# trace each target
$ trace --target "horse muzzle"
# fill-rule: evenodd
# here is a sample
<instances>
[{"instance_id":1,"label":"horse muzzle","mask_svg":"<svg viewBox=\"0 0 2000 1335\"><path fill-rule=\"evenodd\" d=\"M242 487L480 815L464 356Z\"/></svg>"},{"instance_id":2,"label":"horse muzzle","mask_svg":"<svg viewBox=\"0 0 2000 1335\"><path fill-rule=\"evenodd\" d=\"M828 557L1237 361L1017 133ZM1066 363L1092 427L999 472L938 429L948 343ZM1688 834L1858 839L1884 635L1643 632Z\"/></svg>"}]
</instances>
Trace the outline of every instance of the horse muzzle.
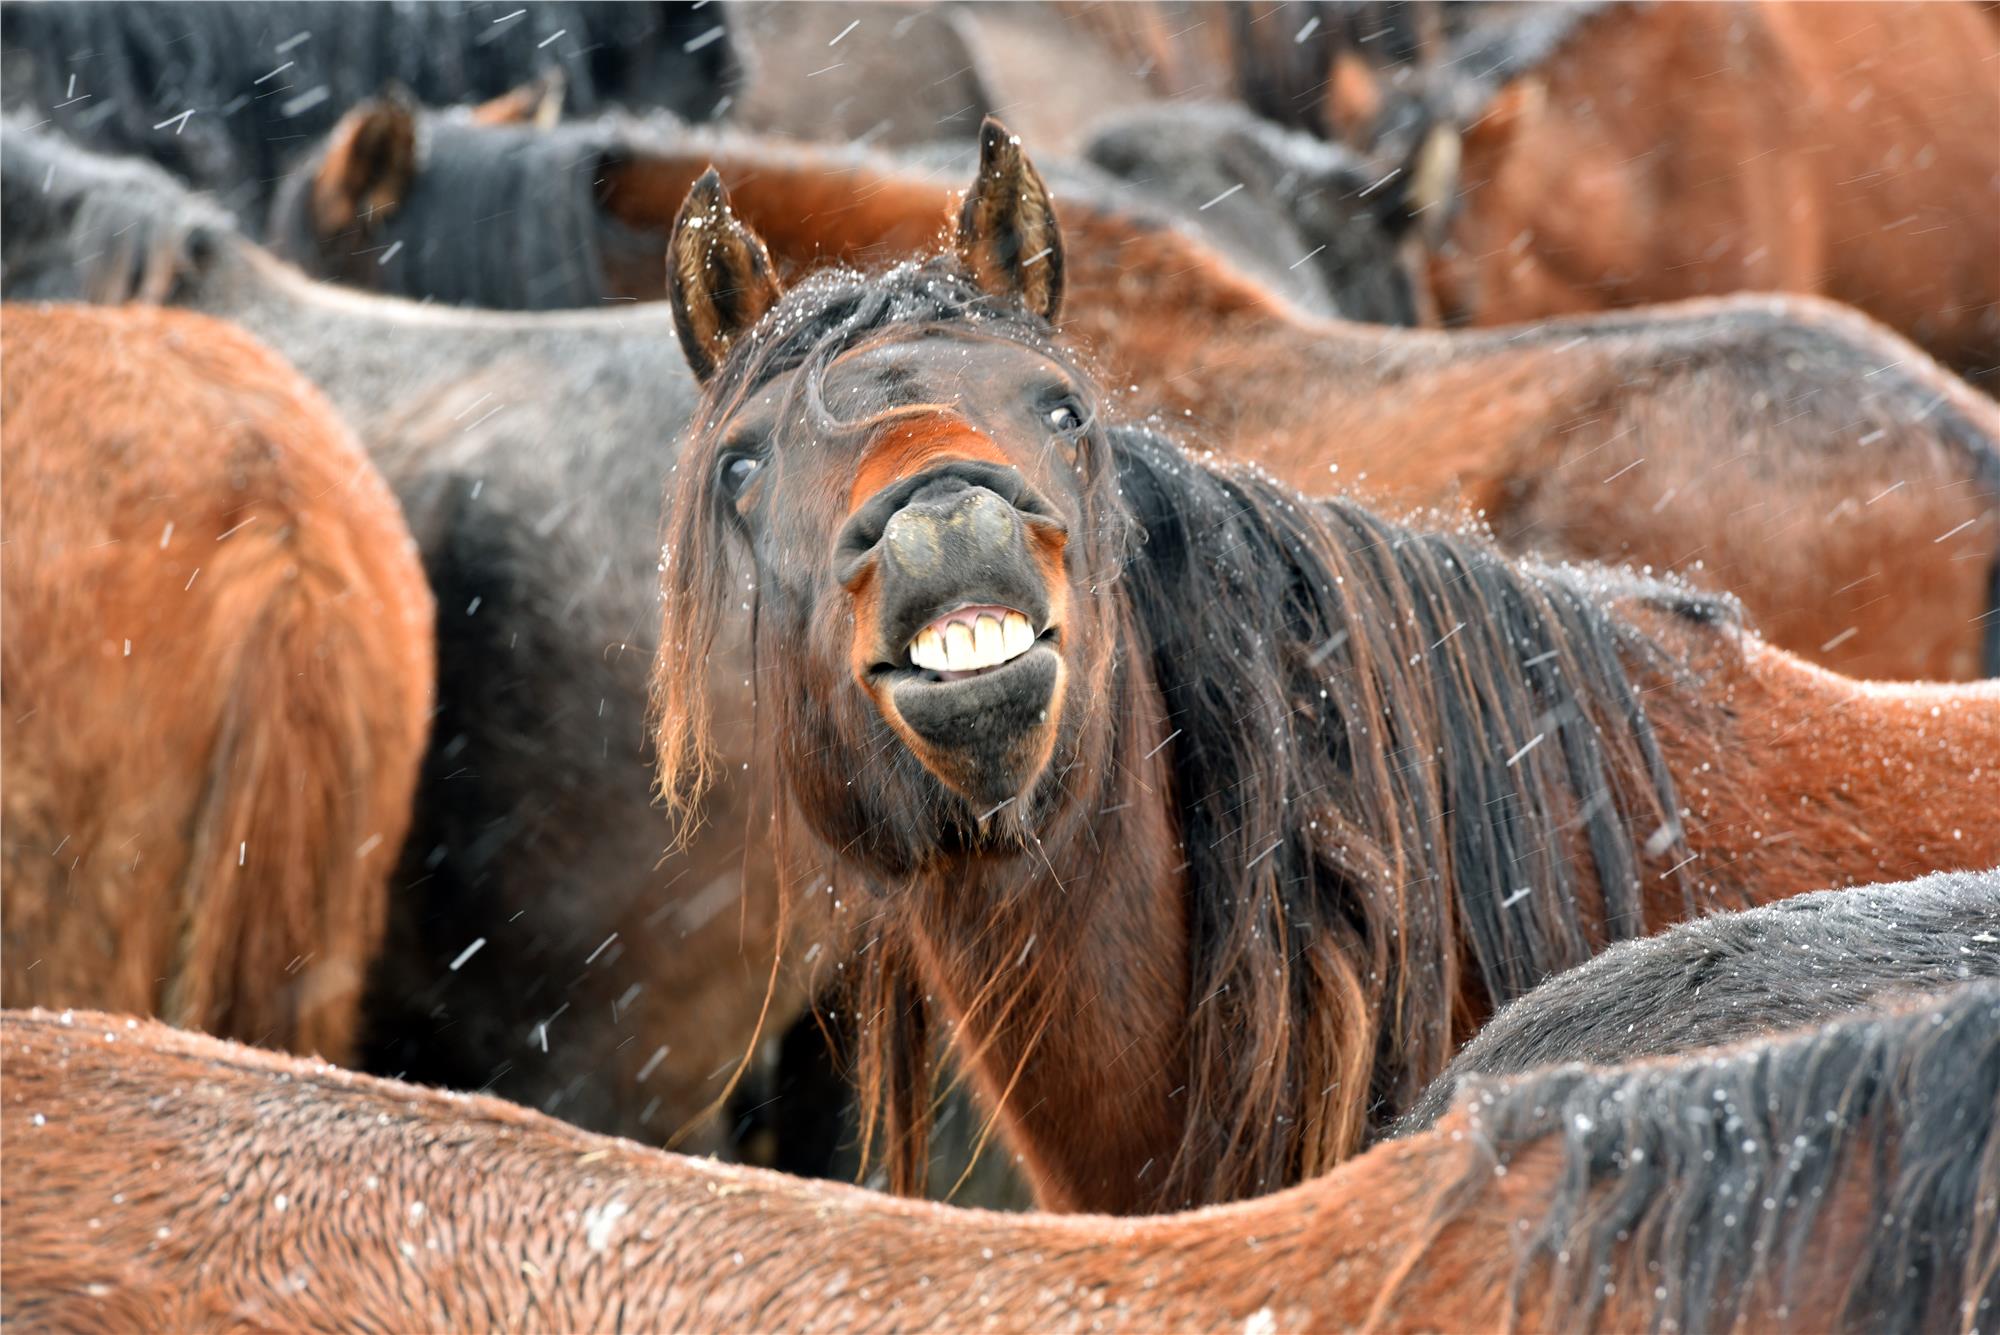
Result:
<instances>
[{"instance_id":1,"label":"horse muzzle","mask_svg":"<svg viewBox=\"0 0 2000 1335\"><path fill-rule=\"evenodd\" d=\"M1060 614L1067 600L1063 563L1067 528L1011 468L977 461L954 461L888 487L861 507L844 528L836 548L836 570L856 604L855 668L861 685L920 761L945 784L982 809L1020 795L1031 786L1051 752L1065 671Z\"/></svg>"}]
</instances>

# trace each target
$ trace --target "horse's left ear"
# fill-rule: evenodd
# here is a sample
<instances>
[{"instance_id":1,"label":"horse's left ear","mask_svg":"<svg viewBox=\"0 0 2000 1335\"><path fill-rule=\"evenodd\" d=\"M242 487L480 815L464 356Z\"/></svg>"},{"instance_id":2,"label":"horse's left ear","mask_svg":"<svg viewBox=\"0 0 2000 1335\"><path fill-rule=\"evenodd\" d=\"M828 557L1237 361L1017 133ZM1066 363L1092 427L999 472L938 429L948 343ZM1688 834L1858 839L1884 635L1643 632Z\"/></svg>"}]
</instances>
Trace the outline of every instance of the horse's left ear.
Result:
<instances>
[{"instance_id":1,"label":"horse's left ear","mask_svg":"<svg viewBox=\"0 0 2000 1335\"><path fill-rule=\"evenodd\" d=\"M329 237L357 224L392 215L410 189L416 174L416 108L400 90L392 89L380 97L363 102L346 113L334 129L311 190L312 215L320 237Z\"/></svg>"},{"instance_id":2,"label":"horse's left ear","mask_svg":"<svg viewBox=\"0 0 2000 1335\"><path fill-rule=\"evenodd\" d=\"M1049 192L1015 137L997 120L989 116L981 126L979 173L959 212L955 242L957 256L980 286L992 295L1017 299L1042 318L1054 323L1060 311L1064 278L1062 241Z\"/></svg>"},{"instance_id":3,"label":"horse's left ear","mask_svg":"<svg viewBox=\"0 0 2000 1335\"><path fill-rule=\"evenodd\" d=\"M707 382L725 360L733 340L753 327L778 301L781 291L768 250L757 234L735 217L716 170L711 166L695 183L677 215L668 248L668 294L677 334L690 367L699 381Z\"/></svg>"}]
</instances>

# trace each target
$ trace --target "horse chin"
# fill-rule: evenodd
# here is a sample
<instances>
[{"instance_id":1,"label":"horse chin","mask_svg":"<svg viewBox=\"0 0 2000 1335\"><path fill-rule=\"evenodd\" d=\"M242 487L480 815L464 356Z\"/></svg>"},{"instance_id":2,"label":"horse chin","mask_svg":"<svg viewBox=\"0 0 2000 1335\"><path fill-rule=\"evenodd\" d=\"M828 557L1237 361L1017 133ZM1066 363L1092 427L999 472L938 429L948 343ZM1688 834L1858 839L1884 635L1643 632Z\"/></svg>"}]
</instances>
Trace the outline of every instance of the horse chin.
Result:
<instances>
[{"instance_id":1,"label":"horse chin","mask_svg":"<svg viewBox=\"0 0 2000 1335\"><path fill-rule=\"evenodd\" d=\"M1011 661L973 675L944 680L932 673L905 671L892 673L877 697L885 715L926 770L969 804L980 821L1028 793L1046 767L1054 747L1067 668L1059 650L1044 642Z\"/></svg>"}]
</instances>

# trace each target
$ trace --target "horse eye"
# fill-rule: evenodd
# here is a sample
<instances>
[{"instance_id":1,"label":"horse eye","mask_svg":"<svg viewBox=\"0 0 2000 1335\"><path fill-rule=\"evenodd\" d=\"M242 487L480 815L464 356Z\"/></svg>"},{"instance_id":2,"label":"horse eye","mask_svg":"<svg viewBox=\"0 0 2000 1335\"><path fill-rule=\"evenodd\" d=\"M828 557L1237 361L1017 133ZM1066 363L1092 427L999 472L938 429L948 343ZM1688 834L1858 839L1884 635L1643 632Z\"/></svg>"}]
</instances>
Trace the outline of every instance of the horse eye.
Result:
<instances>
[{"instance_id":1,"label":"horse eye","mask_svg":"<svg viewBox=\"0 0 2000 1335\"><path fill-rule=\"evenodd\" d=\"M746 490L761 464L761 460L749 455L734 455L724 460L722 467L723 487L731 499L736 499Z\"/></svg>"},{"instance_id":2,"label":"horse eye","mask_svg":"<svg viewBox=\"0 0 2000 1335\"><path fill-rule=\"evenodd\" d=\"M1066 401L1059 404L1050 411L1047 419L1052 429L1063 434L1074 434L1083 428L1083 418L1080 409L1072 403Z\"/></svg>"}]
</instances>

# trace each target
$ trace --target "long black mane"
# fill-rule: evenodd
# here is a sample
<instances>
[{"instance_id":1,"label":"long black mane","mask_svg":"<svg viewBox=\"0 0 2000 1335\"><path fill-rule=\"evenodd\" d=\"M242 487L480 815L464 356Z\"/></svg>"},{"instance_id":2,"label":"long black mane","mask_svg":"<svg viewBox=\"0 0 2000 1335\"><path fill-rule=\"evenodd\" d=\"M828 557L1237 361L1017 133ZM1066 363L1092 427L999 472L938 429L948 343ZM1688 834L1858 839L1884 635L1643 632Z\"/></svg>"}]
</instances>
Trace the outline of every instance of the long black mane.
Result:
<instances>
[{"instance_id":1,"label":"long black mane","mask_svg":"<svg viewBox=\"0 0 2000 1335\"><path fill-rule=\"evenodd\" d=\"M2000 979L2000 872L1940 872L1914 881L1814 893L1751 909L1692 920L1654 937L1619 943L1582 965L1547 981L1495 1014L1396 1126L1398 1136L1427 1129L1449 1108L1461 1083L1478 1076L1513 1074L1566 1062L1612 1065L1745 1040L1769 1032L1818 1024L1896 994L1938 989L1976 978Z\"/></svg>"},{"instance_id":2,"label":"long black mane","mask_svg":"<svg viewBox=\"0 0 2000 1335\"><path fill-rule=\"evenodd\" d=\"M1541 566L1505 558L1478 534L1412 530L1345 498L1312 503L1254 471L1199 465L1157 434L1128 428L1114 437L1122 495L1144 540L1125 571L1152 672L1180 732L1171 746L1183 844L1194 868L1191 1098L1190 1137L1221 1136L1221 1146L1189 1147L1188 1163L1226 1161L1255 1145L1256 1170L1235 1191L1268 1189L1317 1171L1354 1147L1335 1135L1312 1152L1332 1084L1366 1070L1372 1123L1410 1104L1449 1054L1467 995L1500 1004L1642 927L1640 880L1648 855L1663 868L1681 859L1676 799L1635 680L1665 664L1665 651L1606 607L1613 599L1655 603L1711 620L1732 619L1729 606L1605 571ZM1272 1116L1299 1129L1267 1141ZM1329 1044L1349 1057L1349 1069L1329 1068Z\"/></svg>"},{"instance_id":3,"label":"long black mane","mask_svg":"<svg viewBox=\"0 0 2000 1335\"><path fill-rule=\"evenodd\" d=\"M1852 1231L1860 1255L1839 1296L1840 1328L1871 1331L1986 1330L2000 1311L2000 1234L1993 1207L2000 1194L2000 986L1986 980L1901 1009L1855 1015L1818 1030L1691 1060L1608 1069L1570 1067L1510 1080L1472 1080L1457 1099L1479 1154L1436 1211L1441 1226L1491 1187L1495 1172L1551 1136L1563 1145L1564 1166L1545 1213L1530 1235L1493 1239L1517 1257L1510 1296L1518 1309L1525 1291L1545 1275L1552 1287L1545 1317L1555 1329L1591 1329L1611 1292L1650 1294L1654 1330L1736 1330L1764 1320L1762 1303L1802 1299L1798 1285L1840 1278L1794 1273L1814 1229ZM1843 1189L1867 1191L1870 1209L1859 1218L1819 1218ZM1648 1264L1625 1274L1615 1257L1626 1244Z\"/></svg>"},{"instance_id":4,"label":"long black mane","mask_svg":"<svg viewBox=\"0 0 2000 1335\"><path fill-rule=\"evenodd\" d=\"M613 106L660 108L692 120L713 116L737 70L734 58L719 9L686 3L626 4L589 0L407 4L376 0L287 0L253 5L216 0L153 0L143 4L8 3L3 12L9 106L51 118L83 142L101 149L147 156L222 197L241 217L258 218L293 156L330 128L348 106L395 83L429 105L450 105L496 97L557 66L564 72L569 106L585 116Z\"/></svg>"}]
</instances>

